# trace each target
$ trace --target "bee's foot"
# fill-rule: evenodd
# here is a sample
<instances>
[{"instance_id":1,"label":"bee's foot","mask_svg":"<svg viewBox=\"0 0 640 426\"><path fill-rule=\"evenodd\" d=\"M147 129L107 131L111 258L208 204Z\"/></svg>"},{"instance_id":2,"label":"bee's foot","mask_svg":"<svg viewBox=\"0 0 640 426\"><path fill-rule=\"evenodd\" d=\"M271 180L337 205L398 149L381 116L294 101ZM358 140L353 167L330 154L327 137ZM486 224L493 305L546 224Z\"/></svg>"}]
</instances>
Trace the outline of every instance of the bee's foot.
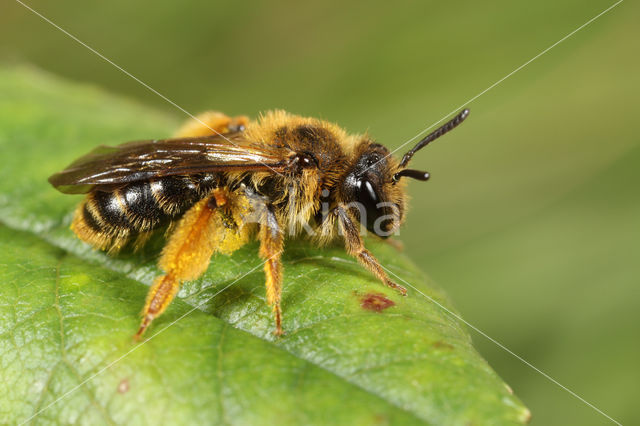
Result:
<instances>
[{"instance_id":1,"label":"bee's foot","mask_svg":"<svg viewBox=\"0 0 640 426\"><path fill-rule=\"evenodd\" d=\"M407 295L407 289L393 282L390 281L386 284L390 287L397 291L400 295L405 296Z\"/></svg>"},{"instance_id":2,"label":"bee's foot","mask_svg":"<svg viewBox=\"0 0 640 426\"><path fill-rule=\"evenodd\" d=\"M273 335L277 337L280 337L284 335L285 334L281 327L279 326L278 325L274 331L273 330Z\"/></svg>"},{"instance_id":3,"label":"bee's foot","mask_svg":"<svg viewBox=\"0 0 640 426\"><path fill-rule=\"evenodd\" d=\"M133 339L137 341L141 341L142 340L142 336L146 330L153 320L154 318L152 315L148 314L143 319L139 329L135 335L134 334Z\"/></svg>"}]
</instances>

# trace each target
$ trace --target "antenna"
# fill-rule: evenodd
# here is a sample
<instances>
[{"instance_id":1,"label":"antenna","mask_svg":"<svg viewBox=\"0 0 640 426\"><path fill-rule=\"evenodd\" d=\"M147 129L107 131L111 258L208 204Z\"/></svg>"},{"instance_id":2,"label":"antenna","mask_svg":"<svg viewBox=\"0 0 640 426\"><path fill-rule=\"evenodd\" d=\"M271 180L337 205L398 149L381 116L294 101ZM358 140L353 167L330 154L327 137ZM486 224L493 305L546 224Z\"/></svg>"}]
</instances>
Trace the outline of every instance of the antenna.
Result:
<instances>
[{"instance_id":1,"label":"antenna","mask_svg":"<svg viewBox=\"0 0 640 426\"><path fill-rule=\"evenodd\" d=\"M415 153L436 139L442 136L459 125L466 119L469 114L469 109L464 109L448 122L436 130L431 133L420 141L409 151L404 155L400 164L401 168L405 167L409 162ZM415 173L400 175L404 170L395 174L397 177L406 176L414 178Z\"/></svg>"}]
</instances>

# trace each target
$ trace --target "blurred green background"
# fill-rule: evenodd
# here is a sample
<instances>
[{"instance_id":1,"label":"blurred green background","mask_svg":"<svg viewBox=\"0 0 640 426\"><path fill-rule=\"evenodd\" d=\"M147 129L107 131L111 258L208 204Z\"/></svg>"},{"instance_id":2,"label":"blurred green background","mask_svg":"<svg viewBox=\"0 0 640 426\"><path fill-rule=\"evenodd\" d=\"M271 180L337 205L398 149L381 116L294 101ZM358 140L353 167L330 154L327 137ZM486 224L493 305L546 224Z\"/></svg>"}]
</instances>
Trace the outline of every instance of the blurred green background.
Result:
<instances>
[{"instance_id":1,"label":"blurred green background","mask_svg":"<svg viewBox=\"0 0 640 426\"><path fill-rule=\"evenodd\" d=\"M416 156L411 165L431 171L430 183L411 183L412 208L401 236L408 254L449 293L465 319L620 422L630 424L640 422L636 401L640 385L640 142L638 118L640 111L640 5L627 0L468 105L473 113L463 126ZM368 131L381 142L394 149L613 4L609 1L373 2L245 2L59 1L54 3L37 0L28 4L193 114L209 108L254 116L261 110L278 108L335 121L354 133ZM0 15L0 61L5 64L29 63L75 81L95 84L180 116L181 112L17 3L6 0ZM475 345L533 412L533 425L608 424L608 420L479 334L474 334ZM88 147L106 141L86 141Z\"/></svg>"}]
</instances>

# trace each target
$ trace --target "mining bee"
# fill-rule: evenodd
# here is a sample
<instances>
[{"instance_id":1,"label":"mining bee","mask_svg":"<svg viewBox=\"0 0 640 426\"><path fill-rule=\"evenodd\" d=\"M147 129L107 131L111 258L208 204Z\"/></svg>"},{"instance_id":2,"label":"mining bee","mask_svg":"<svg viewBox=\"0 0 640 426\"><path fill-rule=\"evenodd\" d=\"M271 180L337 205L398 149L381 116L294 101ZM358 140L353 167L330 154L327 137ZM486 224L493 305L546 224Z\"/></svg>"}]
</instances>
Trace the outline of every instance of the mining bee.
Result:
<instances>
[{"instance_id":1,"label":"mining bee","mask_svg":"<svg viewBox=\"0 0 640 426\"><path fill-rule=\"evenodd\" d=\"M405 295L407 290L389 279L377 260L364 246L360 230L362 226L379 237L386 238L397 230L406 213L405 177L425 181L429 173L406 168L415 152L461 123L469 115L466 109L421 141L398 161L390 155L390 151L367 136L351 135L332 123L278 111L268 112L252 123L244 116L232 118L220 113L209 112L188 123L171 139L130 142L114 147L99 147L48 179L62 193L88 194L76 209L71 228L80 239L99 249L114 253L127 244L139 247L159 228L167 229L168 238L159 260L159 267L165 274L156 279L149 291L136 337L140 337L155 318L164 312L175 296L182 282L196 279L205 272L214 253L232 253L254 237L260 241L259 255L265 260L266 298L275 315L275 334L282 335L281 291L283 276L281 259L286 230L291 237L307 231L315 243L324 244L338 238L343 239L347 251L386 285Z\"/></svg>"}]
</instances>

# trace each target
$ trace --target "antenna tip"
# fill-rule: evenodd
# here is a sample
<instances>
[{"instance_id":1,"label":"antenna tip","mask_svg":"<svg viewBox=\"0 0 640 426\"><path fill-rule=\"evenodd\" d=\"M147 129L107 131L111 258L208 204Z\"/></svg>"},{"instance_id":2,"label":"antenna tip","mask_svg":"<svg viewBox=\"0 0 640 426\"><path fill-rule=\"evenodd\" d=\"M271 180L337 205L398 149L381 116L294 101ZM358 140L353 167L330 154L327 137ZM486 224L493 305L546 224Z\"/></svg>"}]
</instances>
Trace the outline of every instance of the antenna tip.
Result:
<instances>
[{"instance_id":1,"label":"antenna tip","mask_svg":"<svg viewBox=\"0 0 640 426\"><path fill-rule=\"evenodd\" d=\"M402 177L410 177L410 178L422 181L427 181L431 175L427 172L410 169L405 169L396 173L393 177L394 181L396 181Z\"/></svg>"}]
</instances>

